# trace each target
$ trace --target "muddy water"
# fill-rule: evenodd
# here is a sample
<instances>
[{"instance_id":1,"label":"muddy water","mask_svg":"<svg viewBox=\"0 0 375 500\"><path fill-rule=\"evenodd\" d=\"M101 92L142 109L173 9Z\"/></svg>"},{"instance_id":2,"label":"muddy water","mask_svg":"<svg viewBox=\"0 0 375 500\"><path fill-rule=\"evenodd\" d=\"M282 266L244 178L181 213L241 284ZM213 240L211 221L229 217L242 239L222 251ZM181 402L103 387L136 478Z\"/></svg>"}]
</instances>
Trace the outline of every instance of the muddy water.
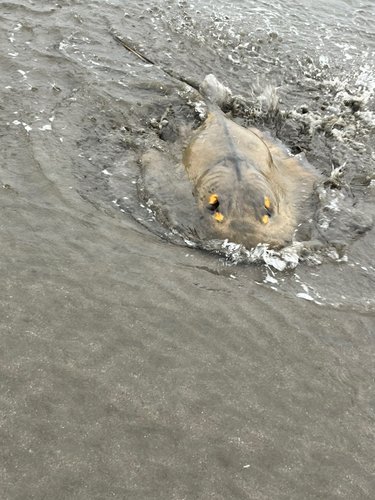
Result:
<instances>
[{"instance_id":1,"label":"muddy water","mask_svg":"<svg viewBox=\"0 0 375 500\"><path fill-rule=\"evenodd\" d=\"M365 217L374 216L374 5L359 1L309 2L199 2L86 2L75 0L52 3L21 0L1 4L1 255L1 498L174 499L370 499L374 490L374 433L375 411L373 357L375 353L373 230L355 234ZM272 263L252 265L180 244L143 204L138 158L159 139L150 119L159 120L171 105L177 118L195 127L200 118L166 70L198 84L210 71L255 108L267 83L276 87L284 117L279 122L260 112L253 115L254 124L273 133L295 153L302 153L328 179L332 169L346 164L338 193L352 192L356 203L337 205L329 198L323 212L315 216L322 233L332 227L334 245L292 268L279 271ZM156 64L145 64L116 43L108 32L113 29ZM167 136L164 148L168 158L176 154Z\"/></svg>"}]
</instances>

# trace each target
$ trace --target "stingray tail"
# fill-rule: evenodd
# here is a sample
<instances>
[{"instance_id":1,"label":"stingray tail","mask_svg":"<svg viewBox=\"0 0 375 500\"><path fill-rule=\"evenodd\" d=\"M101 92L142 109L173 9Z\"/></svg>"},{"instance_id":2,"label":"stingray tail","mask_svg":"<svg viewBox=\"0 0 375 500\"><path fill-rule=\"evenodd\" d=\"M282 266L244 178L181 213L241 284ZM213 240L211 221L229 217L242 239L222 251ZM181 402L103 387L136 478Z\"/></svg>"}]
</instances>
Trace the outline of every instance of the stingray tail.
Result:
<instances>
[{"instance_id":1,"label":"stingray tail","mask_svg":"<svg viewBox=\"0 0 375 500\"><path fill-rule=\"evenodd\" d=\"M145 62L149 64L155 65L155 63L132 48L128 45L119 37L114 33L112 32L110 32L114 39L129 51L138 57L144 62Z\"/></svg>"},{"instance_id":2,"label":"stingray tail","mask_svg":"<svg viewBox=\"0 0 375 500\"><path fill-rule=\"evenodd\" d=\"M231 104L232 100L233 100L231 91L217 80L213 74L210 74L205 77L199 88L201 95L205 98L211 103L223 109L224 108Z\"/></svg>"}]
</instances>

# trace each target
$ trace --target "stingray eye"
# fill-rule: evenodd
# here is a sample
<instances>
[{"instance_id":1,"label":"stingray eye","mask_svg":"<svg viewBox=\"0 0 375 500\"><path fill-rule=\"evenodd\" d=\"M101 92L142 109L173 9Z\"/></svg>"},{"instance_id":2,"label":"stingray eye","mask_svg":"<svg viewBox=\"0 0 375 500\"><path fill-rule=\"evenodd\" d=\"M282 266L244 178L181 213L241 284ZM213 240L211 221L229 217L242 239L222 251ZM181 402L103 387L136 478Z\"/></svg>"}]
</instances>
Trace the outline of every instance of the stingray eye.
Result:
<instances>
[{"instance_id":1,"label":"stingray eye","mask_svg":"<svg viewBox=\"0 0 375 500\"><path fill-rule=\"evenodd\" d=\"M218 196L215 194L214 194L210 196L208 205L207 206L208 209L213 212L213 211L217 210L220 204Z\"/></svg>"},{"instance_id":2,"label":"stingray eye","mask_svg":"<svg viewBox=\"0 0 375 500\"><path fill-rule=\"evenodd\" d=\"M212 212L214 212L213 215L216 220L216 221L221 222L224 218L223 214L217 211L218 208L220 204L217 194L212 194L209 198L209 203L206 208Z\"/></svg>"},{"instance_id":3,"label":"stingray eye","mask_svg":"<svg viewBox=\"0 0 375 500\"><path fill-rule=\"evenodd\" d=\"M267 196L264 198L264 202L265 214L262 218L262 222L265 224L267 224L269 220L269 219L272 215L272 211L270 199Z\"/></svg>"}]
</instances>

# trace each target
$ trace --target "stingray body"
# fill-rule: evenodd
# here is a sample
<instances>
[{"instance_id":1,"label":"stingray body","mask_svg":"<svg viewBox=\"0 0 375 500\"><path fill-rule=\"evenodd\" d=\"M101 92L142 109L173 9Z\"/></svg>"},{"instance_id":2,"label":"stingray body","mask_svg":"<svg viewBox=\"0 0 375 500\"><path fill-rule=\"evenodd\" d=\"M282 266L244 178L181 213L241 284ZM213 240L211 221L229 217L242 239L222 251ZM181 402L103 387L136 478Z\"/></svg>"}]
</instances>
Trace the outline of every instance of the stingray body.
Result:
<instances>
[{"instance_id":1,"label":"stingray body","mask_svg":"<svg viewBox=\"0 0 375 500\"><path fill-rule=\"evenodd\" d=\"M286 148L279 142L255 129L246 129L226 117L219 107L225 96L226 89L210 74L201 85L201 93L207 99L209 113L204 123L194 134L183 155L183 163L188 177L194 184L194 192L203 224L206 228L207 237L225 239L241 244L250 249L260 243L267 243L272 247L281 247L290 243L303 214L306 202L312 192L317 177L312 167L300 158L291 156Z\"/></svg>"}]
</instances>

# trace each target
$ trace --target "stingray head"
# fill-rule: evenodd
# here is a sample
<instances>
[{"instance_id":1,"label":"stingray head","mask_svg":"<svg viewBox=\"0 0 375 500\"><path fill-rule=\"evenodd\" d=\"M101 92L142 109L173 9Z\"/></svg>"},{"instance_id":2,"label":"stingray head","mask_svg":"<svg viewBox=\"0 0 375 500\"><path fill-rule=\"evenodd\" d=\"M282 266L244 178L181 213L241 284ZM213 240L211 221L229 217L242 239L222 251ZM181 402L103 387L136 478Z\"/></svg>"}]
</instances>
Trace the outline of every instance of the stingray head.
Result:
<instances>
[{"instance_id":1,"label":"stingray head","mask_svg":"<svg viewBox=\"0 0 375 500\"><path fill-rule=\"evenodd\" d=\"M205 189L200 194L200 208L213 231L215 235L220 238L243 244L247 248L252 248L259 243L267 243L271 246L278 247L285 245L290 237L290 231L286 230L290 225L290 215L286 210L282 214L283 187L261 174L257 173L239 181L232 178L227 178L212 185L208 182Z\"/></svg>"}]
</instances>

